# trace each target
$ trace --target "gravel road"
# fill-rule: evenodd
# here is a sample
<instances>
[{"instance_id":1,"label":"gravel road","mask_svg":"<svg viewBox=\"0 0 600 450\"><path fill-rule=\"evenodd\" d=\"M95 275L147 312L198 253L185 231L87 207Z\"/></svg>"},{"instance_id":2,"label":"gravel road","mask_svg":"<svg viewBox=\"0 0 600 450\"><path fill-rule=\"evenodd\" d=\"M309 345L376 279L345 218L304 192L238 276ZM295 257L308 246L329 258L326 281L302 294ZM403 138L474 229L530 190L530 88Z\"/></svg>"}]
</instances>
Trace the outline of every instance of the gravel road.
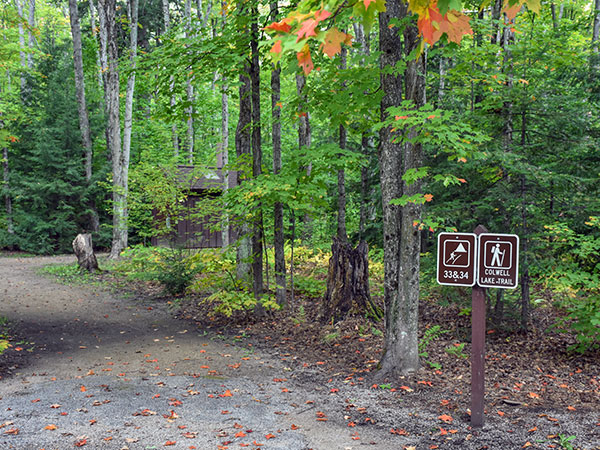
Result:
<instances>
[{"instance_id":1,"label":"gravel road","mask_svg":"<svg viewBox=\"0 0 600 450\"><path fill-rule=\"evenodd\" d=\"M0 375L0 450L137 449L320 449L478 449L559 448L557 436L575 436L574 448L600 449L600 412L541 411L515 407L502 418L489 413L482 430L470 430L467 415L456 410L448 423L441 412L424 408L415 400L366 386L327 383L317 368L287 367L290 362L255 349L249 341L233 342L205 332L172 316L167 305L146 299L130 298L97 286L63 285L37 273L46 264L74 262L73 256L47 258L0 258L0 315L8 318L26 341L15 366Z\"/></svg>"}]
</instances>

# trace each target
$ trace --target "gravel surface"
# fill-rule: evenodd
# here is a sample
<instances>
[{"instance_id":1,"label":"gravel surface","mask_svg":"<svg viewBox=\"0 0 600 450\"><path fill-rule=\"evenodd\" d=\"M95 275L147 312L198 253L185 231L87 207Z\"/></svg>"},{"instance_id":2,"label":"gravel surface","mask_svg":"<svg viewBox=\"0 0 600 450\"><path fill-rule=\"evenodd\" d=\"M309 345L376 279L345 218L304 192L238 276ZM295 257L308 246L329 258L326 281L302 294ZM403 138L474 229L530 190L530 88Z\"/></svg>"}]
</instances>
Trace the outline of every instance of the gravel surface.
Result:
<instances>
[{"instance_id":1,"label":"gravel surface","mask_svg":"<svg viewBox=\"0 0 600 450\"><path fill-rule=\"evenodd\" d=\"M471 430L464 406L449 409L424 407L415 396L358 384L329 382L318 367L288 366L288 362L256 348L248 341L235 342L202 331L189 322L175 319L165 303L124 296L97 286L63 285L37 273L46 264L74 261L74 257L22 258L0 258L0 315L8 318L25 342L7 351L0 367L0 449L45 450L82 448L99 449L210 449L229 448L290 449L476 449L561 448L559 439L573 436L573 448L600 449L600 411L573 411L529 408L507 405L502 412L488 411L484 428Z\"/></svg>"}]
</instances>

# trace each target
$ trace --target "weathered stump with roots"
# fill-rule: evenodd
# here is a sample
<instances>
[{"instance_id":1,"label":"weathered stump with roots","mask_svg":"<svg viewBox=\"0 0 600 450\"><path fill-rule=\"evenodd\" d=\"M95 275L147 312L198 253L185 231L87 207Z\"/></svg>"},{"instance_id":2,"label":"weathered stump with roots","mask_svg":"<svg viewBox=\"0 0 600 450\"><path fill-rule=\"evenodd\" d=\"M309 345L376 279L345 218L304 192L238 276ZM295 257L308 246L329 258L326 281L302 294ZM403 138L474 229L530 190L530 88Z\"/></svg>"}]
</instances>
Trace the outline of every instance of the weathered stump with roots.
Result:
<instances>
[{"instance_id":1,"label":"weathered stump with roots","mask_svg":"<svg viewBox=\"0 0 600 450\"><path fill-rule=\"evenodd\" d=\"M87 270L89 272L93 272L98 269L98 263L93 250L91 234L78 234L72 244L75 253L77 257L80 268Z\"/></svg>"},{"instance_id":2,"label":"weathered stump with roots","mask_svg":"<svg viewBox=\"0 0 600 450\"><path fill-rule=\"evenodd\" d=\"M327 282L327 288L320 315L321 322L338 321L350 313L364 313L374 319L382 318L382 312L371 300L369 288L368 257L368 245L362 240L354 250L351 244L337 238L333 238L332 253L329 263Z\"/></svg>"}]
</instances>

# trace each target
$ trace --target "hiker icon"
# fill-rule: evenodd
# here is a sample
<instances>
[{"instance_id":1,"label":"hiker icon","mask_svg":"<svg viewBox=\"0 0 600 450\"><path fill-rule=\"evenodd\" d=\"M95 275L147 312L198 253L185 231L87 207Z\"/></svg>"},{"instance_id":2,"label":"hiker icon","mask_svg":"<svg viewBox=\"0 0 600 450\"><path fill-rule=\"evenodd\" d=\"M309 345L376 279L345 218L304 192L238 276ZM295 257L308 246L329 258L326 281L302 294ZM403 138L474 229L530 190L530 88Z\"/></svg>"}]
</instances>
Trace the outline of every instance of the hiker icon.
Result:
<instances>
[{"instance_id":1,"label":"hiker icon","mask_svg":"<svg viewBox=\"0 0 600 450\"><path fill-rule=\"evenodd\" d=\"M445 265L449 266L466 267L469 263L469 255L468 250L470 243L467 241L446 241L446 250L445 255L447 256L444 262ZM456 243L456 247L452 248Z\"/></svg>"},{"instance_id":2,"label":"hiker icon","mask_svg":"<svg viewBox=\"0 0 600 450\"><path fill-rule=\"evenodd\" d=\"M505 269L509 269L513 263L511 261L512 257L512 245L510 242L500 241L498 242L490 241L485 243L486 249L485 266L486 268Z\"/></svg>"},{"instance_id":3,"label":"hiker icon","mask_svg":"<svg viewBox=\"0 0 600 450\"><path fill-rule=\"evenodd\" d=\"M500 244L496 243L490 250L493 256L492 257L490 265L493 267L502 267L502 263L504 258L505 251L500 249Z\"/></svg>"}]
</instances>

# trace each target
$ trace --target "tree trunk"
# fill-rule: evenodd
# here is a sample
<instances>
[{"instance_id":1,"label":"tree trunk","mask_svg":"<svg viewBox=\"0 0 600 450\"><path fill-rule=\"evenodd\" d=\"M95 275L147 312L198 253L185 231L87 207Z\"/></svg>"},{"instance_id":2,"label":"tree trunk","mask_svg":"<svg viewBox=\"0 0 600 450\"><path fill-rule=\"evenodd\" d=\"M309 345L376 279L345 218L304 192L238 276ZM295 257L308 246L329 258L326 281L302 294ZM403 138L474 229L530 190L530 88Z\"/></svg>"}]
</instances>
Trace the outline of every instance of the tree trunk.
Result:
<instances>
[{"instance_id":1,"label":"tree trunk","mask_svg":"<svg viewBox=\"0 0 600 450\"><path fill-rule=\"evenodd\" d=\"M347 241L346 214L346 197L345 174L345 169L343 168L338 169L338 200L337 229L337 237L342 243ZM343 124L340 124L339 129L339 145L340 149L345 150L347 145L347 131ZM341 61L340 66L340 70L346 70L347 47L342 47L340 58ZM342 89L345 89L345 81L342 84Z\"/></svg>"},{"instance_id":2,"label":"tree trunk","mask_svg":"<svg viewBox=\"0 0 600 450\"><path fill-rule=\"evenodd\" d=\"M311 146L311 138L310 115L308 108L308 101L306 91L306 77L301 73L296 73L296 80L297 94L300 98L298 133L298 142L300 151ZM312 220L307 212L303 217L304 227L302 235L302 240L306 242L312 237ZM312 163L310 163L306 168L307 175L310 176L312 169Z\"/></svg>"},{"instance_id":3,"label":"tree trunk","mask_svg":"<svg viewBox=\"0 0 600 450\"><path fill-rule=\"evenodd\" d=\"M171 127L172 143L175 157L179 156L180 146L177 126L174 122ZM162 0L162 8L165 31L166 34L170 29L170 19L169 0ZM175 94L171 93L170 105L173 109L176 103L176 99ZM172 75L170 78L170 91L173 92L174 90L174 79Z\"/></svg>"},{"instance_id":4,"label":"tree trunk","mask_svg":"<svg viewBox=\"0 0 600 450\"><path fill-rule=\"evenodd\" d=\"M6 220L7 226L7 230L8 234L14 234L14 230L12 210L12 198L10 194L10 176L8 158L9 158L8 149L7 147L3 147L2 161L3 171L3 186L5 205Z\"/></svg>"},{"instance_id":5,"label":"tree trunk","mask_svg":"<svg viewBox=\"0 0 600 450\"><path fill-rule=\"evenodd\" d=\"M113 232L110 258L116 259L127 246L126 198L126 190L127 186L122 166L123 162L122 157L120 126L120 110L118 58L117 33L118 23L116 19L116 0L99 0L99 9L104 29L100 31L105 37L108 68L106 71L105 92L108 116L107 121L107 135L112 164L113 186Z\"/></svg>"},{"instance_id":6,"label":"tree trunk","mask_svg":"<svg viewBox=\"0 0 600 450\"><path fill-rule=\"evenodd\" d=\"M385 128L380 131L380 174L383 204L384 234L384 297L386 316L385 348L379 376L383 377L400 375L415 371L419 368L418 343L418 323L420 235L413 222L420 222L421 206L411 202L401 209L389 203L391 199L420 192L420 181L408 185L401 181L401 174L421 166L421 146L410 143L410 138L414 136L415 130L405 130L409 138L405 143L392 143L391 129ZM402 21L408 14L406 5L398 0L387 1L387 11L380 14L380 48L382 52L381 67L392 66L403 59L403 51L408 56L418 44L418 30L411 24L404 29L404 38L402 46L395 27L389 27L390 19L396 18ZM425 87L424 83L425 65L424 56L417 61L409 57L405 73L405 98L414 102L417 108L425 104ZM399 77L389 74L381 74L384 94L381 104L382 119L387 116L386 109L400 104L402 100L402 83Z\"/></svg>"},{"instance_id":7,"label":"tree trunk","mask_svg":"<svg viewBox=\"0 0 600 450\"><path fill-rule=\"evenodd\" d=\"M368 264L368 245L362 240L355 249L345 240L334 237L332 247L332 255L329 261L329 265L327 281L327 289L319 317L322 323L338 322L351 313L365 315L374 319L381 319L382 313L372 301L369 293Z\"/></svg>"},{"instance_id":8,"label":"tree trunk","mask_svg":"<svg viewBox=\"0 0 600 450\"><path fill-rule=\"evenodd\" d=\"M76 95L78 107L79 123L85 157L84 170L85 168L85 178L89 188L91 184L92 172L93 152L88 113L85 92L85 85L83 67L81 34L78 11L77 0L69 0L69 7L71 31L73 42L73 54ZM90 212L89 225L91 231L96 232L99 230L99 220L93 199L90 202Z\"/></svg>"},{"instance_id":9,"label":"tree trunk","mask_svg":"<svg viewBox=\"0 0 600 450\"><path fill-rule=\"evenodd\" d=\"M97 71L98 85L101 92L103 92L103 87L102 64L102 60L100 54L100 44L97 39L96 9L93 0L90 0L89 4L90 10L90 18L92 30L92 35L94 40L98 46L96 50L96 57L98 69Z\"/></svg>"},{"instance_id":10,"label":"tree trunk","mask_svg":"<svg viewBox=\"0 0 600 450\"><path fill-rule=\"evenodd\" d=\"M591 43L593 52L592 57L592 68L598 73L600 70L600 12L600 0L595 0L594 7L594 17Z\"/></svg>"},{"instance_id":11,"label":"tree trunk","mask_svg":"<svg viewBox=\"0 0 600 450\"><path fill-rule=\"evenodd\" d=\"M286 305L286 273L284 247L284 229L283 204L277 201L274 205L274 247L276 294L276 302L281 306ZM272 129L273 153L273 174L276 175L280 173L282 167L281 150L281 112L280 101L281 89L280 80L281 70L279 66L275 66L272 70L271 75L271 93ZM276 22L278 14L278 6L277 1L271 2L271 20Z\"/></svg>"},{"instance_id":12,"label":"tree trunk","mask_svg":"<svg viewBox=\"0 0 600 450\"><path fill-rule=\"evenodd\" d=\"M34 66L33 55L32 51L35 46L35 39L33 33L36 25L35 18L35 0L28 0L29 11L28 12L28 43L29 51L27 55L27 66L29 70L33 70Z\"/></svg>"},{"instance_id":13,"label":"tree trunk","mask_svg":"<svg viewBox=\"0 0 600 450\"><path fill-rule=\"evenodd\" d=\"M93 250L91 234L78 234L72 243L73 249L78 260L79 267L89 272L93 272L98 270L98 263Z\"/></svg>"},{"instance_id":14,"label":"tree trunk","mask_svg":"<svg viewBox=\"0 0 600 450\"><path fill-rule=\"evenodd\" d=\"M259 37L258 32L258 9L253 8L252 14L253 18L251 26L251 58L250 73L252 92L252 109L251 113L252 117L252 138L253 177L259 177L262 173L261 117L260 108L260 71L258 41ZM252 262L253 290L255 299L259 300L263 293L264 288L263 283L263 255L262 251L263 237L263 228L262 205L258 204L255 211L252 238ZM257 301L255 312L259 314L264 314L264 309L261 303Z\"/></svg>"},{"instance_id":15,"label":"tree trunk","mask_svg":"<svg viewBox=\"0 0 600 450\"><path fill-rule=\"evenodd\" d=\"M238 158L251 153L251 125L252 115L251 92L251 82L249 76L249 64L246 64L244 71L240 74L239 81L240 82L239 91L240 104L239 107L239 116L235 138L236 154ZM251 274L251 245L248 226L244 223L241 227L240 232L241 233L237 253L236 275L238 280L245 282L250 282ZM240 172L238 172L237 182L238 186L243 181L240 176Z\"/></svg>"},{"instance_id":16,"label":"tree trunk","mask_svg":"<svg viewBox=\"0 0 600 450\"><path fill-rule=\"evenodd\" d=\"M27 56L25 50L25 37L23 24L24 18L23 9L23 5L21 4L21 0L15 0L15 4L17 8L17 12L21 20L18 22L19 44L19 50L21 63L20 86L21 98L24 100L26 97L27 81L26 76L27 60Z\"/></svg>"},{"instance_id":17,"label":"tree trunk","mask_svg":"<svg viewBox=\"0 0 600 450\"><path fill-rule=\"evenodd\" d=\"M222 170L224 182L223 190L225 194L230 186L230 178L232 175L228 169L229 161L229 155L228 151L229 145L229 101L227 91L226 81L223 77L222 82L223 82L221 98L221 142L219 145L219 151L220 157L217 158L217 164ZM222 240L223 247L228 247L230 244L230 226L228 217L226 215L223 217Z\"/></svg>"},{"instance_id":18,"label":"tree trunk","mask_svg":"<svg viewBox=\"0 0 600 450\"><path fill-rule=\"evenodd\" d=\"M192 78L188 75L186 82L186 93L188 105L185 110L187 116L186 125L187 123L186 140L186 144L187 160L188 164L193 165L194 163L194 121L193 117L194 111L193 102L194 104L194 88L192 84ZM185 37L188 38L191 32L191 0L186 0L184 9L186 25L185 28Z\"/></svg>"}]
</instances>

